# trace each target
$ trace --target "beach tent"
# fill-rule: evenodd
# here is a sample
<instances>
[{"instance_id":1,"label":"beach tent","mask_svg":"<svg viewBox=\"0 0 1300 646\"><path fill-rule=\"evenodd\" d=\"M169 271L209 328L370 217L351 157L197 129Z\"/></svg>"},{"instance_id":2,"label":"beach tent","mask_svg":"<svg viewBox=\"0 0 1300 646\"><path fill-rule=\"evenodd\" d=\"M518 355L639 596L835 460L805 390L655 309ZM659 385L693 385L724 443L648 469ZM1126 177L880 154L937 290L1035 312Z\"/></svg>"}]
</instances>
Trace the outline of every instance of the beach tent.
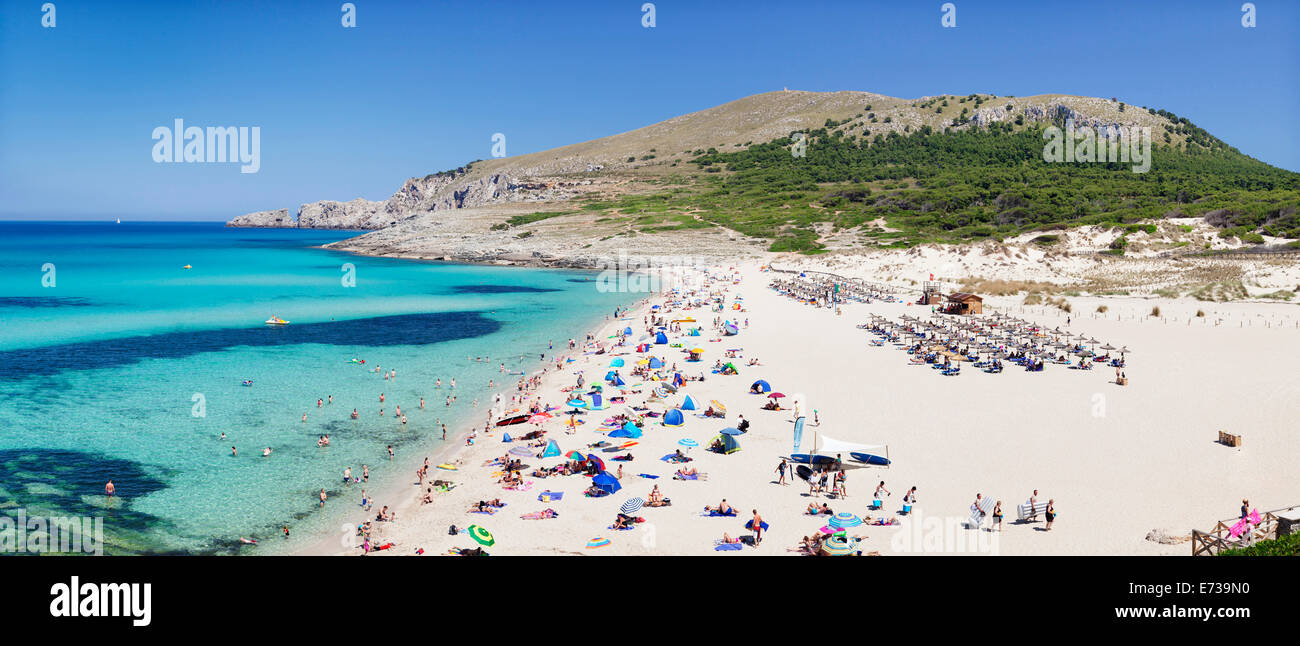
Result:
<instances>
[{"instance_id":1,"label":"beach tent","mask_svg":"<svg viewBox=\"0 0 1300 646\"><path fill-rule=\"evenodd\" d=\"M587 454L586 461L592 462L601 472L605 471L605 465L602 459L594 454Z\"/></svg>"},{"instance_id":2,"label":"beach tent","mask_svg":"<svg viewBox=\"0 0 1300 646\"><path fill-rule=\"evenodd\" d=\"M723 336L733 336L738 334L739 329L736 325L732 324L728 324L723 326Z\"/></svg>"},{"instance_id":3,"label":"beach tent","mask_svg":"<svg viewBox=\"0 0 1300 646\"><path fill-rule=\"evenodd\" d=\"M688 336L700 336L700 332L699 328L691 328L688 333Z\"/></svg>"},{"instance_id":4,"label":"beach tent","mask_svg":"<svg viewBox=\"0 0 1300 646\"><path fill-rule=\"evenodd\" d=\"M611 370L604 375L603 379L606 381L612 381L617 375L617 371Z\"/></svg>"},{"instance_id":5,"label":"beach tent","mask_svg":"<svg viewBox=\"0 0 1300 646\"><path fill-rule=\"evenodd\" d=\"M649 364L649 368L654 369L658 369L662 368L664 364L659 358L655 357L651 357Z\"/></svg>"},{"instance_id":6,"label":"beach tent","mask_svg":"<svg viewBox=\"0 0 1300 646\"><path fill-rule=\"evenodd\" d=\"M590 396L591 401L589 405L589 410L604 410L603 401L603 396L599 393L591 393Z\"/></svg>"},{"instance_id":7,"label":"beach tent","mask_svg":"<svg viewBox=\"0 0 1300 646\"><path fill-rule=\"evenodd\" d=\"M629 336L633 334L633 330L630 326L625 328L623 332L624 335L629 335Z\"/></svg>"},{"instance_id":8,"label":"beach tent","mask_svg":"<svg viewBox=\"0 0 1300 646\"><path fill-rule=\"evenodd\" d=\"M594 477L592 481L593 485L611 495L621 489L621 485L615 477L607 472L603 471Z\"/></svg>"},{"instance_id":9,"label":"beach tent","mask_svg":"<svg viewBox=\"0 0 1300 646\"><path fill-rule=\"evenodd\" d=\"M661 331L656 333L655 340L655 344L668 344L669 342L665 333Z\"/></svg>"},{"instance_id":10,"label":"beach tent","mask_svg":"<svg viewBox=\"0 0 1300 646\"><path fill-rule=\"evenodd\" d=\"M502 442L507 442L505 443L511 442L513 441L509 433L505 433L502 438Z\"/></svg>"},{"instance_id":11,"label":"beach tent","mask_svg":"<svg viewBox=\"0 0 1300 646\"><path fill-rule=\"evenodd\" d=\"M671 427L679 427L684 425L684 416L681 410L676 408L665 411L663 425Z\"/></svg>"},{"instance_id":12,"label":"beach tent","mask_svg":"<svg viewBox=\"0 0 1300 646\"><path fill-rule=\"evenodd\" d=\"M642 343L637 345L635 349L636 352L641 353L648 351L650 348L649 344Z\"/></svg>"},{"instance_id":13,"label":"beach tent","mask_svg":"<svg viewBox=\"0 0 1300 646\"><path fill-rule=\"evenodd\" d=\"M552 439L548 443L540 456L542 458L558 457L561 456L561 452L557 442Z\"/></svg>"},{"instance_id":14,"label":"beach tent","mask_svg":"<svg viewBox=\"0 0 1300 646\"><path fill-rule=\"evenodd\" d=\"M741 448L739 443L735 436L724 434L718 434L710 444L720 442L722 447L719 452L726 454L730 454L739 451Z\"/></svg>"},{"instance_id":15,"label":"beach tent","mask_svg":"<svg viewBox=\"0 0 1300 646\"><path fill-rule=\"evenodd\" d=\"M772 389L769 383L764 380L758 380L751 385L751 391L754 391L762 393L766 393L771 392Z\"/></svg>"},{"instance_id":16,"label":"beach tent","mask_svg":"<svg viewBox=\"0 0 1300 646\"><path fill-rule=\"evenodd\" d=\"M688 394L683 396L683 400L680 406L680 410L698 410L694 399Z\"/></svg>"},{"instance_id":17,"label":"beach tent","mask_svg":"<svg viewBox=\"0 0 1300 646\"><path fill-rule=\"evenodd\" d=\"M629 421L623 427L612 432L607 436L611 438L639 438L642 436L642 432L640 428L636 426L633 422Z\"/></svg>"},{"instance_id":18,"label":"beach tent","mask_svg":"<svg viewBox=\"0 0 1300 646\"><path fill-rule=\"evenodd\" d=\"M609 382L611 386L621 387L627 384L619 375L615 375L613 379Z\"/></svg>"}]
</instances>

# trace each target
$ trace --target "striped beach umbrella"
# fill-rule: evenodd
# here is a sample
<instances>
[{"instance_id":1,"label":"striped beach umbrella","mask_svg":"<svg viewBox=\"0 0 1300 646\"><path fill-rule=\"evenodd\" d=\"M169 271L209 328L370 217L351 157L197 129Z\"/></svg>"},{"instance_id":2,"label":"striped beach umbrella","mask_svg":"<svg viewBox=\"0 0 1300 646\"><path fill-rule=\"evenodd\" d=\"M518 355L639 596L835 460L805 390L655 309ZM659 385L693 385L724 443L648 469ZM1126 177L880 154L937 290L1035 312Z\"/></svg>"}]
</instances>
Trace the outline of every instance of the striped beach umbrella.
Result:
<instances>
[{"instance_id":1,"label":"striped beach umbrella","mask_svg":"<svg viewBox=\"0 0 1300 646\"><path fill-rule=\"evenodd\" d=\"M852 554L856 546L845 537L837 536L833 536L822 543L822 548L829 556L848 556Z\"/></svg>"},{"instance_id":2,"label":"striped beach umbrella","mask_svg":"<svg viewBox=\"0 0 1300 646\"><path fill-rule=\"evenodd\" d=\"M698 446L698 442L692 439L688 438L684 438L679 440L678 444L682 446L690 448Z\"/></svg>"},{"instance_id":3,"label":"striped beach umbrella","mask_svg":"<svg viewBox=\"0 0 1300 646\"><path fill-rule=\"evenodd\" d=\"M576 450L572 450L566 454L565 453L565 458L569 460L576 461L584 461L587 457L582 453Z\"/></svg>"},{"instance_id":4,"label":"striped beach umbrella","mask_svg":"<svg viewBox=\"0 0 1300 646\"><path fill-rule=\"evenodd\" d=\"M589 539L586 544L586 548L593 549L609 545L611 541L607 538L603 537L594 537L596 538Z\"/></svg>"},{"instance_id":5,"label":"striped beach umbrella","mask_svg":"<svg viewBox=\"0 0 1300 646\"><path fill-rule=\"evenodd\" d=\"M841 512L834 515L828 523L830 527L839 528L855 527L863 524L861 518L849 512Z\"/></svg>"},{"instance_id":6,"label":"striped beach umbrella","mask_svg":"<svg viewBox=\"0 0 1300 646\"><path fill-rule=\"evenodd\" d=\"M471 538L483 546L491 546L495 544L495 540L491 533L483 527L476 525L470 525L467 530Z\"/></svg>"},{"instance_id":7,"label":"striped beach umbrella","mask_svg":"<svg viewBox=\"0 0 1300 646\"><path fill-rule=\"evenodd\" d=\"M645 500L639 497L635 497L627 500L620 508L620 512L626 515L630 515L635 513L641 509L645 504Z\"/></svg>"},{"instance_id":8,"label":"striped beach umbrella","mask_svg":"<svg viewBox=\"0 0 1300 646\"><path fill-rule=\"evenodd\" d=\"M534 457L534 453L533 450L525 446L512 448L509 452L509 454L521 457Z\"/></svg>"}]
</instances>

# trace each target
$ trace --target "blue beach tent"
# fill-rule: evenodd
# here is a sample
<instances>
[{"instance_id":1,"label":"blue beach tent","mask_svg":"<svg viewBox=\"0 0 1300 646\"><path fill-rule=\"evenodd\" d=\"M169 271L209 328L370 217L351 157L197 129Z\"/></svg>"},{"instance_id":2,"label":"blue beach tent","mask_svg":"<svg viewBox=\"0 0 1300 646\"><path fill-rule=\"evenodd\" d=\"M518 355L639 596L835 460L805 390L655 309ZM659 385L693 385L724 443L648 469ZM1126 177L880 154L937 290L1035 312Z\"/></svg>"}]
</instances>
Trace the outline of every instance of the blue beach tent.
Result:
<instances>
[{"instance_id":1,"label":"blue beach tent","mask_svg":"<svg viewBox=\"0 0 1300 646\"><path fill-rule=\"evenodd\" d=\"M557 457L561 456L561 452L557 442L553 439L549 441L540 457L543 458Z\"/></svg>"},{"instance_id":2,"label":"blue beach tent","mask_svg":"<svg viewBox=\"0 0 1300 646\"><path fill-rule=\"evenodd\" d=\"M688 394L684 396L683 401L680 407L683 410L698 410L694 399Z\"/></svg>"},{"instance_id":3,"label":"blue beach tent","mask_svg":"<svg viewBox=\"0 0 1300 646\"><path fill-rule=\"evenodd\" d=\"M684 416L681 410L675 408L667 411L664 415L663 424L670 427L679 427L684 425Z\"/></svg>"}]
</instances>

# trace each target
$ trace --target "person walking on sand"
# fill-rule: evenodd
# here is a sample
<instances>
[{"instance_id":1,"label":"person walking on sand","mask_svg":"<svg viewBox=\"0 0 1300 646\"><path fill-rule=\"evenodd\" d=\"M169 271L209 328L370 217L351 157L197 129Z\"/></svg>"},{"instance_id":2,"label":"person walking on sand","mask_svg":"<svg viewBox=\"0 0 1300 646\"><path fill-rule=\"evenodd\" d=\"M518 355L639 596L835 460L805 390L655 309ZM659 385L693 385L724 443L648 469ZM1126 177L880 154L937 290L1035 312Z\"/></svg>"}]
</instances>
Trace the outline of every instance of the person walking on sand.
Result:
<instances>
[{"instance_id":1,"label":"person walking on sand","mask_svg":"<svg viewBox=\"0 0 1300 646\"><path fill-rule=\"evenodd\" d=\"M1035 522L1037 518L1036 501L1037 503L1038 490L1034 489L1032 494L1028 501L1029 505L1029 514L1025 521L1029 522Z\"/></svg>"},{"instance_id":2,"label":"person walking on sand","mask_svg":"<svg viewBox=\"0 0 1300 646\"><path fill-rule=\"evenodd\" d=\"M1046 522L1045 531L1050 531L1056 516L1056 512L1054 506L1054 499L1049 499L1045 512Z\"/></svg>"},{"instance_id":3,"label":"person walking on sand","mask_svg":"<svg viewBox=\"0 0 1300 646\"><path fill-rule=\"evenodd\" d=\"M782 458L775 471L779 474L779 480L778 484L783 485L788 485L786 479L789 466L786 459Z\"/></svg>"},{"instance_id":4,"label":"person walking on sand","mask_svg":"<svg viewBox=\"0 0 1300 646\"><path fill-rule=\"evenodd\" d=\"M754 543L756 547L761 543L762 533L762 527L763 521L761 516L755 508L753 511L752 509L753 516L751 522L752 530L754 533Z\"/></svg>"},{"instance_id":5,"label":"person walking on sand","mask_svg":"<svg viewBox=\"0 0 1300 646\"><path fill-rule=\"evenodd\" d=\"M998 500L995 504L992 514L993 524L997 526L997 531L1001 532L1002 530L1003 515L1002 508L1002 501ZM990 531L992 531L992 527L990 527Z\"/></svg>"},{"instance_id":6,"label":"person walking on sand","mask_svg":"<svg viewBox=\"0 0 1300 646\"><path fill-rule=\"evenodd\" d=\"M105 487L105 494L109 497L113 497L115 493L115 487L113 483L110 478Z\"/></svg>"}]
</instances>

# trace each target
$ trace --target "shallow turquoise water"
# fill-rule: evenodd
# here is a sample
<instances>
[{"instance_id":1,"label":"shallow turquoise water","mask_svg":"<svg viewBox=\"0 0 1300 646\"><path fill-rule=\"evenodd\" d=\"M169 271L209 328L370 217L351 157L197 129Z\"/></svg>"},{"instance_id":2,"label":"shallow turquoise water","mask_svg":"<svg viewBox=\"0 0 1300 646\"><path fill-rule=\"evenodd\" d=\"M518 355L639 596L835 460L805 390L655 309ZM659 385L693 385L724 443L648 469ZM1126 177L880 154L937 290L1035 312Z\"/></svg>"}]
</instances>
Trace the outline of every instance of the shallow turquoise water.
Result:
<instances>
[{"instance_id":1,"label":"shallow turquoise water","mask_svg":"<svg viewBox=\"0 0 1300 646\"><path fill-rule=\"evenodd\" d=\"M361 485L343 486L343 468L370 465L372 492L409 475L411 461L441 447L439 418L451 428L485 414L489 380L514 382L498 372L501 361L511 370L534 369L550 341L559 346L637 295L600 293L584 272L484 267L366 258L311 247L349 236L347 232L227 229L218 224L0 223L0 474L0 513L23 506L30 515L103 514L111 552L234 552L239 536L272 537L284 523L297 533L327 533L359 499ZM452 376L458 380L458 400L450 409L443 404ZM344 262L354 265L355 287L341 284ZM280 329L262 324L274 314L293 323ZM119 496L111 502L101 494L111 477ZM372 366L398 370L395 381L385 381ZM323 512L316 497L323 486L332 497ZM398 404L409 418L405 429L392 416ZM329 448L317 448L315 439L328 432L333 440ZM390 464L385 447L392 444L400 459ZM315 402L332 394L335 402L318 409ZM490 355L490 363L467 359ZM347 361L364 357L365 367Z\"/></svg>"}]
</instances>

